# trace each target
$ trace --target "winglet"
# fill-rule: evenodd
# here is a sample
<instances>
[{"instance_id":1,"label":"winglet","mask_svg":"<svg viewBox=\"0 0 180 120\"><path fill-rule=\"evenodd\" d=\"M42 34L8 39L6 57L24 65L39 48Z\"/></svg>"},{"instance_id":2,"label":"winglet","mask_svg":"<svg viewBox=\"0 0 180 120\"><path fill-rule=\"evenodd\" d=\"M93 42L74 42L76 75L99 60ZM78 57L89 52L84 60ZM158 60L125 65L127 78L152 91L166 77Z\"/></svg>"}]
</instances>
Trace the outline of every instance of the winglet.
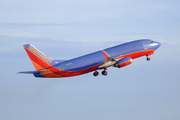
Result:
<instances>
[{"instance_id":1,"label":"winglet","mask_svg":"<svg viewBox=\"0 0 180 120\"><path fill-rule=\"evenodd\" d=\"M101 48L101 50L104 55L106 59L107 60L111 59L110 55L103 50Z\"/></svg>"}]
</instances>

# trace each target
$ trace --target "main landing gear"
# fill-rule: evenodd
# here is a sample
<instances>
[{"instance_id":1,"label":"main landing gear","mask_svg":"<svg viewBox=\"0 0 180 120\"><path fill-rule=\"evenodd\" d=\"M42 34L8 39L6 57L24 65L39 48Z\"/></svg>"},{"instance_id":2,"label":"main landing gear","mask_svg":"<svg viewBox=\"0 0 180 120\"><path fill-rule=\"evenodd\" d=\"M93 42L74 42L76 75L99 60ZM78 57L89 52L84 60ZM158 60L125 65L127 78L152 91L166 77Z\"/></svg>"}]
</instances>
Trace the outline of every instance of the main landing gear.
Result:
<instances>
[{"instance_id":1,"label":"main landing gear","mask_svg":"<svg viewBox=\"0 0 180 120\"><path fill-rule=\"evenodd\" d=\"M93 74L95 77L99 75L99 72L97 71L96 70ZM103 70L102 73L102 75L106 76L107 75L107 71L105 70Z\"/></svg>"},{"instance_id":2,"label":"main landing gear","mask_svg":"<svg viewBox=\"0 0 180 120\"><path fill-rule=\"evenodd\" d=\"M107 71L103 70L105 71L102 71L102 75L106 76L107 75Z\"/></svg>"},{"instance_id":3,"label":"main landing gear","mask_svg":"<svg viewBox=\"0 0 180 120\"><path fill-rule=\"evenodd\" d=\"M95 77L99 75L99 72L97 71L96 70L93 74Z\"/></svg>"}]
</instances>

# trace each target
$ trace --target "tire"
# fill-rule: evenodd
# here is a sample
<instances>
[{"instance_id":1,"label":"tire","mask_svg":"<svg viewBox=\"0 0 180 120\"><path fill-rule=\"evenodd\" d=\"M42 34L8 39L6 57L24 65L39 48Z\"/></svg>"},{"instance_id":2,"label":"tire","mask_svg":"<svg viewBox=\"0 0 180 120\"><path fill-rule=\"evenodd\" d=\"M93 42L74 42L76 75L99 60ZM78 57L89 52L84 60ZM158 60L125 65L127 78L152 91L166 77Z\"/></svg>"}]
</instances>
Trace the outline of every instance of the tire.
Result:
<instances>
[{"instance_id":1,"label":"tire","mask_svg":"<svg viewBox=\"0 0 180 120\"><path fill-rule=\"evenodd\" d=\"M97 71L96 70L93 74L95 77L99 75L99 72Z\"/></svg>"},{"instance_id":2,"label":"tire","mask_svg":"<svg viewBox=\"0 0 180 120\"><path fill-rule=\"evenodd\" d=\"M107 75L107 71L103 70L105 71L102 71L102 75L106 76Z\"/></svg>"},{"instance_id":3,"label":"tire","mask_svg":"<svg viewBox=\"0 0 180 120\"><path fill-rule=\"evenodd\" d=\"M148 56L147 61L150 61L150 58Z\"/></svg>"}]
</instances>

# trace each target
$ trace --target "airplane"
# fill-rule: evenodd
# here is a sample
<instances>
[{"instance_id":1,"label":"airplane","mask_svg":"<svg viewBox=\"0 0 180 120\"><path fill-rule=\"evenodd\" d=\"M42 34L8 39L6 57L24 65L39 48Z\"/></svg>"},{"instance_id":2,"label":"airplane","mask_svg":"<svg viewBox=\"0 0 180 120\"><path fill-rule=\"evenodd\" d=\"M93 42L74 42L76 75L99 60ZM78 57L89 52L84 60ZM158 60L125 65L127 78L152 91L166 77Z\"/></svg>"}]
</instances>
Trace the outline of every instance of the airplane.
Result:
<instances>
[{"instance_id":1,"label":"airplane","mask_svg":"<svg viewBox=\"0 0 180 120\"><path fill-rule=\"evenodd\" d=\"M32 45L31 44L27 44L23 45L24 48L28 55L36 70L37 71L30 71L20 72L18 73L23 73L32 74L36 77L49 78L57 78L70 77L80 75L94 71L93 74L94 76L98 76L99 74L98 70L102 70L102 75L106 76L108 74L106 70L109 67L121 68L131 64L133 59L140 57L145 56L147 57L147 61L150 61L150 55L154 54L154 51L160 47L161 43L148 39L139 39L141 40L137 40L129 42L105 49L102 49L96 52L92 53L82 56L68 60L54 60L44 54Z\"/></svg>"}]
</instances>

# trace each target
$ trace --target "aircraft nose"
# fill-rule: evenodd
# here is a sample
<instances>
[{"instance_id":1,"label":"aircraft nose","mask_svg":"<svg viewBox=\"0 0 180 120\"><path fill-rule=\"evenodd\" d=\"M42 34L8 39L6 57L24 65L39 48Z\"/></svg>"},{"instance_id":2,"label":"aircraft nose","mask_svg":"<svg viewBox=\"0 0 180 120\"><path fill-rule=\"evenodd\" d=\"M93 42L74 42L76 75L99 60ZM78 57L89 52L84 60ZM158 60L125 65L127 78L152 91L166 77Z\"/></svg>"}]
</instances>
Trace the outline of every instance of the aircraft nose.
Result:
<instances>
[{"instance_id":1,"label":"aircraft nose","mask_svg":"<svg viewBox=\"0 0 180 120\"><path fill-rule=\"evenodd\" d=\"M155 42L156 49L160 47L161 45L161 43L159 42Z\"/></svg>"},{"instance_id":2,"label":"aircraft nose","mask_svg":"<svg viewBox=\"0 0 180 120\"><path fill-rule=\"evenodd\" d=\"M161 45L161 43L159 42L153 42L151 45L152 48L154 49L158 49Z\"/></svg>"}]
</instances>

